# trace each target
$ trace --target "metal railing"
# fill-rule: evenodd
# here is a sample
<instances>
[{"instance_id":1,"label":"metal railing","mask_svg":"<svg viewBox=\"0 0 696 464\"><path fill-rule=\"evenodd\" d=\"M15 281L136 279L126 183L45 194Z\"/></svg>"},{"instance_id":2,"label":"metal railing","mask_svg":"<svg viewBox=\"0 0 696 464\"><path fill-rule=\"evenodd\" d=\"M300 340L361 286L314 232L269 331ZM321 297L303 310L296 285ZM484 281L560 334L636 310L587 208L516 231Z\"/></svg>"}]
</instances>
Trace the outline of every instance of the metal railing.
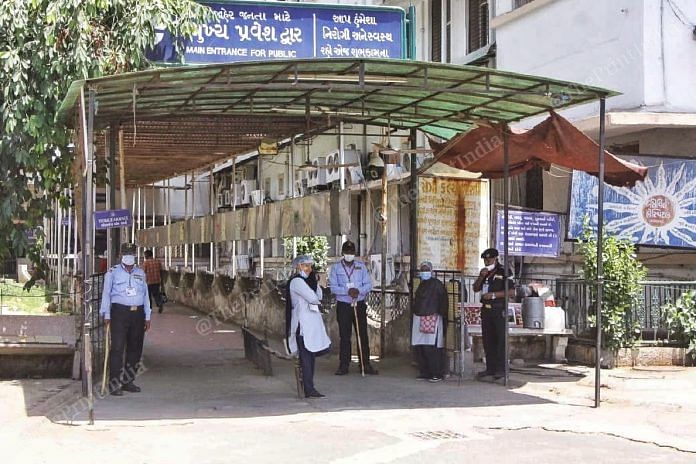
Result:
<instances>
[{"instance_id":1,"label":"metal railing","mask_svg":"<svg viewBox=\"0 0 696 464\"><path fill-rule=\"evenodd\" d=\"M104 364L105 344L104 320L99 312L104 282L104 273L90 275L90 283L91 287L90 298L90 302L91 312L84 316L89 319L90 327L90 333L92 360L92 368L95 375L101 376Z\"/></svg>"},{"instance_id":2,"label":"metal railing","mask_svg":"<svg viewBox=\"0 0 696 464\"><path fill-rule=\"evenodd\" d=\"M667 328L664 318L663 309L666 304L675 302L687 290L696 290L696 281L641 281L642 291L627 320L627 324L632 327L636 321L642 330L642 339L655 340L668 338ZM549 288L554 296L556 305L562 307L566 314L566 326L574 331L577 336L590 331L589 317L595 313L595 303L592 297L591 284L582 278L570 276L559 277L547 275L528 275L523 278L515 278L515 287L537 282ZM445 282L450 300L450 322L449 333L457 333L458 309L463 296L465 303L479 302L479 294L473 291L473 285L477 276L462 276L460 272L436 270L434 276ZM386 293L387 322L411 313L408 307L408 293L389 290ZM380 321L381 292L377 288L369 294L366 300L368 308L368 317L375 321ZM464 285L464 293L460 290Z\"/></svg>"},{"instance_id":3,"label":"metal railing","mask_svg":"<svg viewBox=\"0 0 696 464\"><path fill-rule=\"evenodd\" d=\"M651 339L668 339L667 328L664 318L663 309L666 304L673 303L686 291L696 289L696 281L640 281L642 290L627 320L627 324L632 327L636 323L640 328L645 339L652 331ZM543 283L551 289L555 297L556 304L565 310L567 326L572 329L578 335L588 331L590 327L588 317L594 314L596 305L592 295L591 288L593 284L582 279L572 278L543 279L531 278L525 280Z\"/></svg>"},{"instance_id":4,"label":"metal railing","mask_svg":"<svg viewBox=\"0 0 696 464\"><path fill-rule=\"evenodd\" d=\"M385 295L386 323L400 317L404 314L408 314L409 308L408 309L409 297L408 292L403 292L392 290L386 290ZM381 290L372 290L367 296L365 300L367 307L367 317L372 320L378 322L381 320L381 305L382 299Z\"/></svg>"}]
</instances>

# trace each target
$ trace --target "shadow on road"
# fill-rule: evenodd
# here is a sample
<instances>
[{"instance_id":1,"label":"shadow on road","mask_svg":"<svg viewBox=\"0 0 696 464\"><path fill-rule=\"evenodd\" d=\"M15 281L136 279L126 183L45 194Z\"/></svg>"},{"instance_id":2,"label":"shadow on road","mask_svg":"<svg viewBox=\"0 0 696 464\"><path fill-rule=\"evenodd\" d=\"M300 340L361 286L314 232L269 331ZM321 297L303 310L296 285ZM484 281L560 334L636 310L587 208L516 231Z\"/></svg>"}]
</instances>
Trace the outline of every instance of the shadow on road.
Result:
<instances>
[{"instance_id":1,"label":"shadow on road","mask_svg":"<svg viewBox=\"0 0 696 464\"><path fill-rule=\"evenodd\" d=\"M244 418L355 410L380 410L461 408L543 404L551 401L511 390L496 384L468 381L459 382L455 377L439 383L415 380L416 372L407 358L390 358L375 362L381 375L361 377L356 363L348 376L333 376L337 363L336 353L318 360L315 381L317 388L328 397L318 400L297 399L294 372L290 361L273 359L274 376L266 377L244 359L242 334L239 327L229 324L218 324L201 335L196 329L198 320L205 316L181 305L169 304L163 314L153 314L152 330L147 334L144 358L144 371L135 382L143 389L141 393L127 393L122 397L107 396L95 400L95 416L98 421L182 420L208 418ZM76 423L87 419L87 402L83 400L63 403L44 414L54 421L62 423ZM576 377L562 371L524 369L520 372L512 371L511 388L541 378L547 382L550 374L556 381L577 381Z\"/></svg>"}]
</instances>

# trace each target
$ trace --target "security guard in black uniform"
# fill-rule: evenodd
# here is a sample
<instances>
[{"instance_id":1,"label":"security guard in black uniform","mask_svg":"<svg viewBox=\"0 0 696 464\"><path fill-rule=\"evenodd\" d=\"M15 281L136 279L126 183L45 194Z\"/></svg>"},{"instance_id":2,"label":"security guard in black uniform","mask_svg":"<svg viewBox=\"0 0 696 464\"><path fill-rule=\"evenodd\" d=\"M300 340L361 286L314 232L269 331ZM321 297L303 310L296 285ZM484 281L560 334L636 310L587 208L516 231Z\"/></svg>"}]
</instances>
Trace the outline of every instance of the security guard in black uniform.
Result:
<instances>
[{"instance_id":1,"label":"security guard in black uniform","mask_svg":"<svg viewBox=\"0 0 696 464\"><path fill-rule=\"evenodd\" d=\"M505 306L505 282L506 276L508 281L508 292L509 298L514 298L515 293L510 271L506 273L503 266L498 262L499 253L494 247L484 251L481 256L485 264L473 286L474 292L481 292L481 318L483 343L486 357L486 370L478 373L477 378L481 379L490 375L496 380L505 376L505 319L507 312Z\"/></svg>"},{"instance_id":2,"label":"security guard in black uniform","mask_svg":"<svg viewBox=\"0 0 696 464\"><path fill-rule=\"evenodd\" d=\"M109 385L112 396L123 396L123 391L138 392L142 390L132 382L139 371L145 331L149 330L151 310L145 273L135 265L136 246L125 242L121 247L121 263L111 268L105 275L100 312L104 317L106 326L111 332L111 347L109 357ZM125 367L123 356L125 348Z\"/></svg>"}]
</instances>

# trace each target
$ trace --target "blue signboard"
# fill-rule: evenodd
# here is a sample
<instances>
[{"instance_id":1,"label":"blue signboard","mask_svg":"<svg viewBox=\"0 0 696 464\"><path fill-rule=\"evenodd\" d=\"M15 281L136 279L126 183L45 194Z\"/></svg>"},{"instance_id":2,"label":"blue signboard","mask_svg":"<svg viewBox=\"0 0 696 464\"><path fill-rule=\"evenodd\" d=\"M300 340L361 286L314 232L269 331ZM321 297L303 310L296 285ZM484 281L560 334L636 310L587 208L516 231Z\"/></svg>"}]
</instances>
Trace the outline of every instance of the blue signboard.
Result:
<instances>
[{"instance_id":1,"label":"blue signboard","mask_svg":"<svg viewBox=\"0 0 696 464\"><path fill-rule=\"evenodd\" d=\"M604 194L604 212L605 228L609 234L626 238L639 245L686 248L696 248L696 160L676 158L640 156L626 157L626 160L649 167L645 181L637 183L633 188L605 185ZM583 172L573 170L569 211L568 235L572 240L581 236L584 216L590 218L590 227L596 231L597 214L598 179Z\"/></svg>"},{"instance_id":2,"label":"blue signboard","mask_svg":"<svg viewBox=\"0 0 696 464\"><path fill-rule=\"evenodd\" d=\"M508 216L509 220L508 233L509 231L508 255L513 256L544 257L558 257L560 250L560 216L555 213L519 210L509 210ZM496 237L497 248L502 256L504 248L504 210L497 210Z\"/></svg>"},{"instance_id":3,"label":"blue signboard","mask_svg":"<svg viewBox=\"0 0 696 464\"><path fill-rule=\"evenodd\" d=\"M216 22L201 25L192 39L183 42L184 59L186 63L201 64L304 58L405 58L405 13L402 9L393 7L371 7L274 2L246 3L242 2L224 3L201 2L213 10L217 18ZM157 30L155 48L146 52L149 60L168 63L179 63L179 58L174 51L172 36L166 30Z\"/></svg>"},{"instance_id":4,"label":"blue signboard","mask_svg":"<svg viewBox=\"0 0 696 464\"><path fill-rule=\"evenodd\" d=\"M120 209L116 210L94 211L95 225L96 229L99 230L122 227L127 227L132 225L132 218L130 210L126 209Z\"/></svg>"}]
</instances>

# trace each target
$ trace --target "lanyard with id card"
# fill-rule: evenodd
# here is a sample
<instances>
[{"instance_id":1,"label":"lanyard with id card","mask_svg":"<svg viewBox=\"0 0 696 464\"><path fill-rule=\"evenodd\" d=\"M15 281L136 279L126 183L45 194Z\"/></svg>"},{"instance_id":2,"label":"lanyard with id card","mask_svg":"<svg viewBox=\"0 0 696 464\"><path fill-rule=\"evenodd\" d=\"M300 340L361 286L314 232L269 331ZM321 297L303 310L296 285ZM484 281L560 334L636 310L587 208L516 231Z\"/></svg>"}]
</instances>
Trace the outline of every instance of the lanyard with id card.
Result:
<instances>
[{"instance_id":1,"label":"lanyard with id card","mask_svg":"<svg viewBox=\"0 0 696 464\"><path fill-rule=\"evenodd\" d=\"M341 264L348 280L347 284L346 282L346 287L347 289L356 288L356 286L352 281L352 276L354 272L355 268L354 265L350 267L350 273L342 261Z\"/></svg>"}]
</instances>

